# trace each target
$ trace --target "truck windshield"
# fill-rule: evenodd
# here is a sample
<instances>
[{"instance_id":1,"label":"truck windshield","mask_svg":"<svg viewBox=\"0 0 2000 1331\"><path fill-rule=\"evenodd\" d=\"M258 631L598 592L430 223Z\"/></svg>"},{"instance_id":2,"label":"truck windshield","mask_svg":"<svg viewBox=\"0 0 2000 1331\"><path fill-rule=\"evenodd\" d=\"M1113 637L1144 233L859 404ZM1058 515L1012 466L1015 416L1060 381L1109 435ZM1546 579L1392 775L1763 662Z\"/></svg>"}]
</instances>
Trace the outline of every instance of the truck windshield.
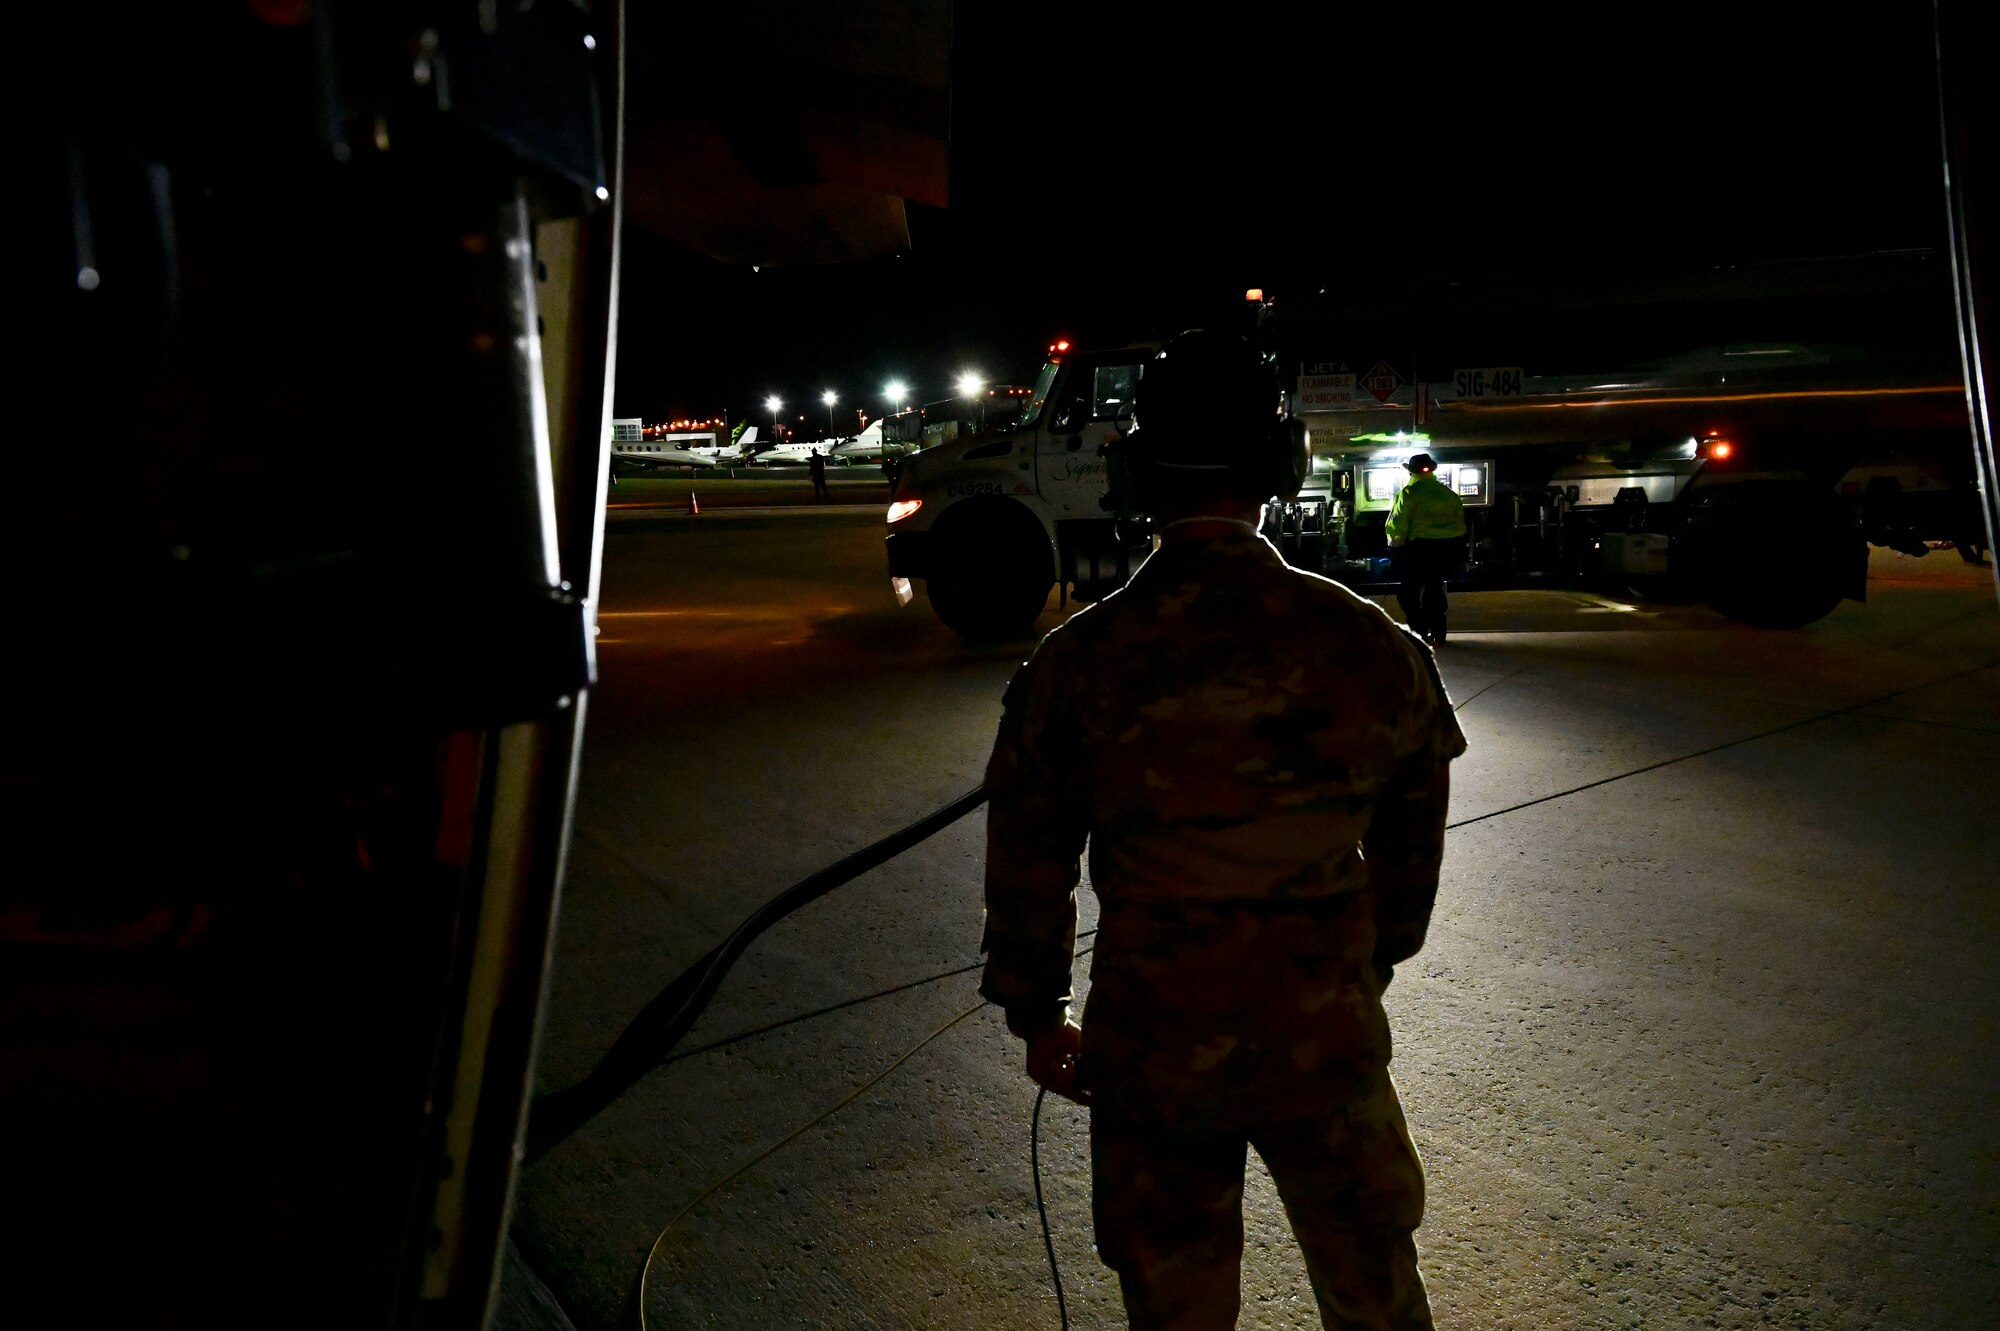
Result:
<instances>
[{"instance_id":1,"label":"truck windshield","mask_svg":"<svg viewBox=\"0 0 2000 1331\"><path fill-rule=\"evenodd\" d=\"M1050 359L1043 367L1035 382L1026 407L1014 428L1025 428L1034 425L1041 415L1056 377L1062 366L1062 360Z\"/></svg>"}]
</instances>

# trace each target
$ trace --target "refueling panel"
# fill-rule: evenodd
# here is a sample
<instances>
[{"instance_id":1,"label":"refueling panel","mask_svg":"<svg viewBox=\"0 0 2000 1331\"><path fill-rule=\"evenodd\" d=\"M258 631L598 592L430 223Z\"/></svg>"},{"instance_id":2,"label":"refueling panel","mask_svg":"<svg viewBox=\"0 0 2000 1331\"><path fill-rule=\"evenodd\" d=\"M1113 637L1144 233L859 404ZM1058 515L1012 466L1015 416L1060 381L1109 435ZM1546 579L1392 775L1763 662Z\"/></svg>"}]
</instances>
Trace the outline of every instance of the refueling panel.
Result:
<instances>
[{"instance_id":1,"label":"refueling panel","mask_svg":"<svg viewBox=\"0 0 2000 1331\"><path fill-rule=\"evenodd\" d=\"M1389 512L1396 496L1410 479L1403 457L1372 459L1360 465L1355 510L1360 513ZM1495 471L1491 459L1439 462L1435 471L1436 478L1460 497L1466 507L1487 507L1492 503Z\"/></svg>"}]
</instances>

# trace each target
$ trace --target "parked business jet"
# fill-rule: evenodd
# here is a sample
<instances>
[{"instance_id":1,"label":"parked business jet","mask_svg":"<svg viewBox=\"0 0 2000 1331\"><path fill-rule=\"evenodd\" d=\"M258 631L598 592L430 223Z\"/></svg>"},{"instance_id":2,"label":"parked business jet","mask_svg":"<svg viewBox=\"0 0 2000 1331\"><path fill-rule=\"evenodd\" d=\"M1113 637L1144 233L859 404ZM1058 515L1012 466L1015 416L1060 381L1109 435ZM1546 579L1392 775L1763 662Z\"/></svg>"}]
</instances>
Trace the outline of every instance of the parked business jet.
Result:
<instances>
[{"instance_id":1,"label":"parked business jet","mask_svg":"<svg viewBox=\"0 0 2000 1331\"><path fill-rule=\"evenodd\" d=\"M721 445L715 432L694 432L658 436L650 441L614 440L610 451L614 474L625 475L684 468L711 468L744 462L755 445L758 430L754 426L746 428L736 443Z\"/></svg>"}]
</instances>

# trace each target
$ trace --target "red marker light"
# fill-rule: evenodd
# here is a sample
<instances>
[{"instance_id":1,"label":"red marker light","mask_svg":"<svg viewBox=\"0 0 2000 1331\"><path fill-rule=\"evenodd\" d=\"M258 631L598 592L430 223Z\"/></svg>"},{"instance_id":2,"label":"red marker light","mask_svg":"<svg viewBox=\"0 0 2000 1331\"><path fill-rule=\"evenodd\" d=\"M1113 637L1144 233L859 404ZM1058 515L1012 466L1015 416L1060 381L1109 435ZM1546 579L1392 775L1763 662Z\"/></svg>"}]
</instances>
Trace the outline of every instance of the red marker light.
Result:
<instances>
[{"instance_id":1,"label":"red marker light","mask_svg":"<svg viewBox=\"0 0 2000 1331\"><path fill-rule=\"evenodd\" d=\"M1733 446L1728 440L1717 440L1712 442L1709 452L1711 457L1717 460L1723 460L1729 458L1734 452Z\"/></svg>"}]
</instances>

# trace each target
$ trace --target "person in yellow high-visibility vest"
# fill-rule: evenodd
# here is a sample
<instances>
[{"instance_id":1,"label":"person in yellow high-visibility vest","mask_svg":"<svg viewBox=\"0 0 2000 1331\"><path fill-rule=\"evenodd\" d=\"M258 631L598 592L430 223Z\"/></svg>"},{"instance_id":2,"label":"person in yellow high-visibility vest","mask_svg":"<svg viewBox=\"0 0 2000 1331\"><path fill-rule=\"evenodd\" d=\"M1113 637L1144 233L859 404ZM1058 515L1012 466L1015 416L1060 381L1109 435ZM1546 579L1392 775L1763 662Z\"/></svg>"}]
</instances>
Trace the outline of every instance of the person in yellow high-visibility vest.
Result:
<instances>
[{"instance_id":1,"label":"person in yellow high-visibility vest","mask_svg":"<svg viewBox=\"0 0 2000 1331\"><path fill-rule=\"evenodd\" d=\"M1446 579L1461 569L1466 559L1467 532L1462 499L1435 477L1436 463L1428 453L1418 453L1406 465L1412 477L1396 496L1386 529L1399 585L1397 595L1408 625L1434 647L1446 639Z\"/></svg>"}]
</instances>

